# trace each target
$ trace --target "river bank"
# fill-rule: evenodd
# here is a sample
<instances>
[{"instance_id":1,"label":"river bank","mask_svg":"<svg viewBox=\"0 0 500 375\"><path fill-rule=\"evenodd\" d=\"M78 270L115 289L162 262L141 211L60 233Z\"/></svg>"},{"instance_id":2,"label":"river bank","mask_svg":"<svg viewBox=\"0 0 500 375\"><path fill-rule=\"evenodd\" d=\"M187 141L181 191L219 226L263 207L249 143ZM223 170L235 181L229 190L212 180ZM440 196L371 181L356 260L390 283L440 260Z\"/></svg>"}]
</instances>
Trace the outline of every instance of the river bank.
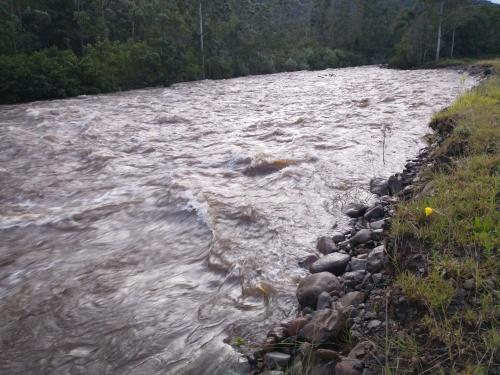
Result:
<instances>
[{"instance_id":1,"label":"river bank","mask_svg":"<svg viewBox=\"0 0 500 375\"><path fill-rule=\"evenodd\" d=\"M369 190L380 197L374 205L352 204L344 211L351 218L352 230L317 239L317 250L322 256L311 255L303 263L312 273L300 281L297 291L300 312L296 318L285 321L271 330L261 348L252 359L255 373L280 374L349 374L356 375L410 373L499 373L498 349L500 342L498 319L498 196L497 189L499 180L498 123L500 116L500 79L494 75L473 90L460 97L453 105L434 116L430 125L434 132L429 138L429 146L420 151L418 157L408 162L402 172L386 179L373 179ZM465 69L472 73L491 75L498 66L498 61Z\"/></svg>"}]
</instances>

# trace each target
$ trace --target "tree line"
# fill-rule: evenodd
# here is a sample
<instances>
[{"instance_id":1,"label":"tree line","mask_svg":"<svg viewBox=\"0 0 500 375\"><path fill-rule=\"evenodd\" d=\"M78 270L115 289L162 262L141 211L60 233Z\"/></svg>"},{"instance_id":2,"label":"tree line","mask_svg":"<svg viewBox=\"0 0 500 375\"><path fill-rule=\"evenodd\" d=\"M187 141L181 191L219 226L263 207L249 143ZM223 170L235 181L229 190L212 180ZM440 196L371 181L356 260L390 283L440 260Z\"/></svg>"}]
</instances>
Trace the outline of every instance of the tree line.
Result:
<instances>
[{"instance_id":1,"label":"tree line","mask_svg":"<svg viewBox=\"0 0 500 375\"><path fill-rule=\"evenodd\" d=\"M474 57L500 53L500 7L486 1L468 0L3 0L0 4L0 103L8 103L57 98L154 86L204 78L227 78L246 75L388 62L397 67L407 68L421 66L444 57Z\"/></svg>"}]
</instances>

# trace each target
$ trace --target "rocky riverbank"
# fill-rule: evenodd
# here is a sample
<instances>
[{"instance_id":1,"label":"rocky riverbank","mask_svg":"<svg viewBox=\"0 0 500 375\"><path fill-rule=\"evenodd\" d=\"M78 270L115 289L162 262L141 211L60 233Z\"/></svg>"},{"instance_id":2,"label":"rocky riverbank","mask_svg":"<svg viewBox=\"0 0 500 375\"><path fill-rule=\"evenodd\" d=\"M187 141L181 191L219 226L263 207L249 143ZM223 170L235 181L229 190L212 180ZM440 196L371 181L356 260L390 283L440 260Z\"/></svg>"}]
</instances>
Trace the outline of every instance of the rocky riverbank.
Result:
<instances>
[{"instance_id":1,"label":"rocky riverbank","mask_svg":"<svg viewBox=\"0 0 500 375\"><path fill-rule=\"evenodd\" d=\"M403 172L392 176L387 180L374 177L370 183L370 191L379 197L374 204L369 206L359 203L351 203L345 210L345 214L351 218L351 230L319 238L317 242L317 253L304 260L301 265L308 268L311 274L300 281L296 295L300 306L298 316L283 322L271 329L260 349L250 360L254 374L313 374L360 375L379 374L390 359L392 339L406 323L423 315L423 307L410 300L395 283L395 279L402 269L418 278L429 273L427 258L419 251L420 245L412 246L408 243L403 252L390 232L391 224L398 204L432 194L435 184L429 173L449 168L458 155L462 155L464 151L451 147L444 154L441 150L456 126L456 118L445 117L433 120L430 125L435 133L429 137L431 145L421 150L416 158L408 161ZM467 68L472 74L480 74L485 77L493 74L490 66ZM428 358L409 358L409 361L423 362L423 367L430 368L433 363L425 363ZM422 221L429 219L422 215Z\"/></svg>"}]
</instances>

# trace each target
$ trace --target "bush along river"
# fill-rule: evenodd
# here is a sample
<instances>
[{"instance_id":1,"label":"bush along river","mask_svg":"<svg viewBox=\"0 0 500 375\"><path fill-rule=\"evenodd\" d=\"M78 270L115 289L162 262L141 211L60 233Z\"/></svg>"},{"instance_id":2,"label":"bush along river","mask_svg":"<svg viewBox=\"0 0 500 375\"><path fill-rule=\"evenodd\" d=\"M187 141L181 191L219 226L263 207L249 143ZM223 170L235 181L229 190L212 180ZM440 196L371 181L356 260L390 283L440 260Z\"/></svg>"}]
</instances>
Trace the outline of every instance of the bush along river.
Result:
<instances>
[{"instance_id":1,"label":"bush along river","mask_svg":"<svg viewBox=\"0 0 500 375\"><path fill-rule=\"evenodd\" d=\"M355 342L367 332L386 331L383 288L388 272L384 234L395 198L412 194L412 182L427 153L426 149L399 174L408 159L419 155L429 118L477 81L454 70L395 71L372 66L312 72L302 72L178 84L173 87L0 107L0 348L0 374L240 374L300 366L305 358L350 374L363 371L359 359L373 347L362 340L350 354L325 344L334 339ZM297 313L296 291L301 307ZM344 335L349 325L351 336Z\"/></svg>"}]
</instances>

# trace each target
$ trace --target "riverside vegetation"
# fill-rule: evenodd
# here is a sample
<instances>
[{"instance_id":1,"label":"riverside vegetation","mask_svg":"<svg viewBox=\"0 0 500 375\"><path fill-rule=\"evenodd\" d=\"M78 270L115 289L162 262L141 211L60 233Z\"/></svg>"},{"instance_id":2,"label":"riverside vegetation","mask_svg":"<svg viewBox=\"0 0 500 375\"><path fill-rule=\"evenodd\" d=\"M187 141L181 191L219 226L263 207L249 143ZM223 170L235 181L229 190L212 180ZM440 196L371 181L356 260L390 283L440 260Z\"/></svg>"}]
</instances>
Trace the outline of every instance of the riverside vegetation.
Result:
<instances>
[{"instance_id":1,"label":"riverside vegetation","mask_svg":"<svg viewBox=\"0 0 500 375\"><path fill-rule=\"evenodd\" d=\"M59 98L171 84L177 82L207 78L226 78L255 74L385 63L404 68L418 67L443 58L475 57L500 54L500 6L487 1L471 0L313 0L290 1L265 0L90 0L58 1L9 0L0 2L0 104Z\"/></svg>"},{"instance_id":2,"label":"riverside vegetation","mask_svg":"<svg viewBox=\"0 0 500 375\"><path fill-rule=\"evenodd\" d=\"M348 206L344 212L352 218L352 230L319 239L317 250L325 255L319 259L314 256L304 261L313 274L300 281L297 294L301 309L298 317L284 322L272 329L253 360L255 371L270 374L326 374L349 375L429 373L444 374L500 374L500 294L498 249L500 241L499 186L500 157L499 152L500 76L494 75L460 97L454 104L434 116L430 125L434 132L429 138L430 146L421 150L419 157L408 162L404 171L388 179L372 179L370 190L381 197L372 207L357 203ZM469 70L489 75L500 68L500 60L483 61Z\"/></svg>"}]
</instances>

